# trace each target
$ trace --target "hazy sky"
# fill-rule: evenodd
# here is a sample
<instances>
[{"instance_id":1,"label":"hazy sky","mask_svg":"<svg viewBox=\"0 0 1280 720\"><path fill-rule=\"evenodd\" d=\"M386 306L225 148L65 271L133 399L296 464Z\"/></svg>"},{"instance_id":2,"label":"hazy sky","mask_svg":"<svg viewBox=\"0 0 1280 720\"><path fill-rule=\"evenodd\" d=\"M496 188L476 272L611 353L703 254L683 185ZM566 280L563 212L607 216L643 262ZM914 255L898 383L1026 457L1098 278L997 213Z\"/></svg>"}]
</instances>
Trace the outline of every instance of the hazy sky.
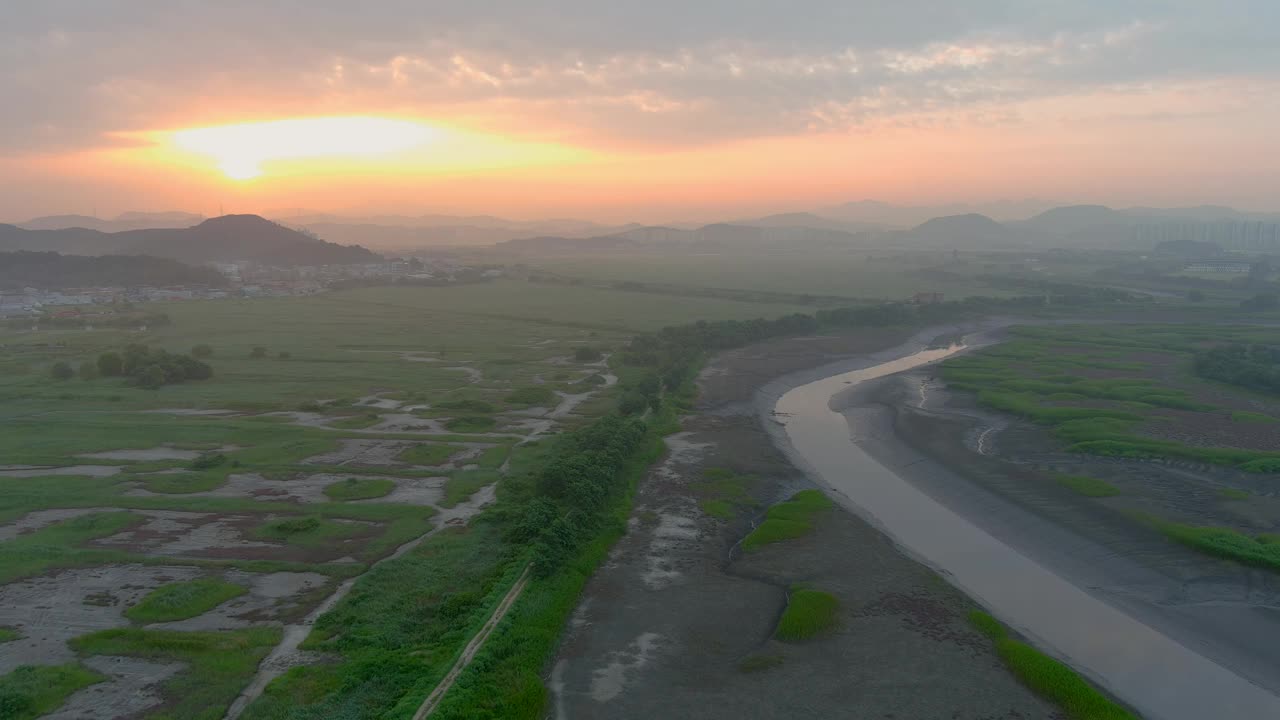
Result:
<instances>
[{"instance_id":1,"label":"hazy sky","mask_svg":"<svg viewBox=\"0 0 1280 720\"><path fill-rule=\"evenodd\" d=\"M1266 210L1280 207L1280 5L1276 0L793 0L607 1L407 0L355 3L348 0L42 0L4 3L0 27L0 219L66 212L179 209L206 213L300 207L323 210L483 212L528 217L564 215L646 220L806 208L867 197L914 203L1036 197L1127 204L1221 203ZM175 131L268 121L274 124L180 136ZM308 125L280 121L337 117Z\"/></svg>"}]
</instances>

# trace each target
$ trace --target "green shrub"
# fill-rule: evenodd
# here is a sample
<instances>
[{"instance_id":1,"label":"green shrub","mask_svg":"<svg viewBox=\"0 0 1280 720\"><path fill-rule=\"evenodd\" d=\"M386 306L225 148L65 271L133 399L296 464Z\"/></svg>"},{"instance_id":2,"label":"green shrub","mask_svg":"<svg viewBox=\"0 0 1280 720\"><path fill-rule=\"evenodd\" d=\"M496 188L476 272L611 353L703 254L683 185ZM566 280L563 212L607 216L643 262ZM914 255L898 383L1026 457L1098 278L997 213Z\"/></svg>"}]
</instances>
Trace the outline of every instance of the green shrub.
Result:
<instances>
[{"instance_id":1,"label":"green shrub","mask_svg":"<svg viewBox=\"0 0 1280 720\"><path fill-rule=\"evenodd\" d=\"M67 361L56 361L51 367L50 373L53 379L61 381L68 380L75 376L75 371Z\"/></svg>"}]
</instances>

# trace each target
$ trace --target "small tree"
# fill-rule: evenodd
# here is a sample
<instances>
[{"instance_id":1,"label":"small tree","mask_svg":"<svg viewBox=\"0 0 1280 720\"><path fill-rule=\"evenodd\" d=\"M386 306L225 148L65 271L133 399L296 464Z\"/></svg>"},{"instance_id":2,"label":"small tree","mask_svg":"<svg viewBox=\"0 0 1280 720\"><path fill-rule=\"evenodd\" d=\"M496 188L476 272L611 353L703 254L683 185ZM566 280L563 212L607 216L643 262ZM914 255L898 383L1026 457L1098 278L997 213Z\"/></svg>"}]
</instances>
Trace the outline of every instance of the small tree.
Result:
<instances>
[{"instance_id":1,"label":"small tree","mask_svg":"<svg viewBox=\"0 0 1280 720\"><path fill-rule=\"evenodd\" d=\"M249 357L255 359L261 359L267 357L267 351L265 347L259 346L255 346L251 351Z\"/></svg>"},{"instance_id":2,"label":"small tree","mask_svg":"<svg viewBox=\"0 0 1280 720\"><path fill-rule=\"evenodd\" d=\"M64 381L74 377L75 373L70 364L64 361L56 361L51 368L51 375L55 380Z\"/></svg>"},{"instance_id":3,"label":"small tree","mask_svg":"<svg viewBox=\"0 0 1280 720\"><path fill-rule=\"evenodd\" d=\"M163 367L156 365L150 365L140 371L136 376L139 387L146 389L159 389L166 381L166 374Z\"/></svg>"},{"instance_id":4,"label":"small tree","mask_svg":"<svg viewBox=\"0 0 1280 720\"><path fill-rule=\"evenodd\" d=\"M214 353L213 349L210 345L204 344L198 344L193 347L190 354L194 357L201 358L211 357Z\"/></svg>"},{"instance_id":5,"label":"small tree","mask_svg":"<svg viewBox=\"0 0 1280 720\"><path fill-rule=\"evenodd\" d=\"M113 352L101 353L97 360L97 365L99 374L105 377L112 377L121 375L123 371L123 358L119 353Z\"/></svg>"}]
</instances>

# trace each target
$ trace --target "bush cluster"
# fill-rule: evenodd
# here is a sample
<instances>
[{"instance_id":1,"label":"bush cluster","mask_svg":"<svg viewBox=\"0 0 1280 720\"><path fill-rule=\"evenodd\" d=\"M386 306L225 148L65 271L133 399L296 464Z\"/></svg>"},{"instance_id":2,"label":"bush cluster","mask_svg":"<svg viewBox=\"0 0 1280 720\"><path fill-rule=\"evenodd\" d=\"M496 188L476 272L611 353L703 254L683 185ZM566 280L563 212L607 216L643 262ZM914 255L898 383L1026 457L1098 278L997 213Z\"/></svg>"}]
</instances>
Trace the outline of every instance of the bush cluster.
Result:
<instances>
[{"instance_id":1,"label":"bush cluster","mask_svg":"<svg viewBox=\"0 0 1280 720\"><path fill-rule=\"evenodd\" d=\"M124 376L140 388L156 389L164 385L179 383L189 380L204 380L213 377L212 366L189 355L173 353L160 349L155 349L139 344L130 344L121 352L105 352L97 358L97 371L103 377Z\"/></svg>"}]
</instances>

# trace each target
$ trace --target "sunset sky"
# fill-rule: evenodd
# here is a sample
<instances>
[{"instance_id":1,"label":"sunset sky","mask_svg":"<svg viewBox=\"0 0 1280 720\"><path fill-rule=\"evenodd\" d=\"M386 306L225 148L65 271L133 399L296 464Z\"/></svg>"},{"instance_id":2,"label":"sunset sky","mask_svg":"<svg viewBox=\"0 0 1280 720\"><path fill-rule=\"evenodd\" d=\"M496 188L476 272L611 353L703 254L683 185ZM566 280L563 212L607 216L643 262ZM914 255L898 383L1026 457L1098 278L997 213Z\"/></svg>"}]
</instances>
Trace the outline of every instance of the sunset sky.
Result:
<instances>
[{"instance_id":1,"label":"sunset sky","mask_svg":"<svg viewBox=\"0 0 1280 720\"><path fill-rule=\"evenodd\" d=\"M642 2L475 0L469 2L288 0L198 2L179 0L6 2L0 26L0 221L46 214L162 210L259 212L295 208L332 212L434 212L659 221L807 209L862 198L919 204L1029 198L1122 205L1228 204L1248 209L1280 209L1280 3L1273 0L894 0L723 0Z\"/></svg>"}]
</instances>

